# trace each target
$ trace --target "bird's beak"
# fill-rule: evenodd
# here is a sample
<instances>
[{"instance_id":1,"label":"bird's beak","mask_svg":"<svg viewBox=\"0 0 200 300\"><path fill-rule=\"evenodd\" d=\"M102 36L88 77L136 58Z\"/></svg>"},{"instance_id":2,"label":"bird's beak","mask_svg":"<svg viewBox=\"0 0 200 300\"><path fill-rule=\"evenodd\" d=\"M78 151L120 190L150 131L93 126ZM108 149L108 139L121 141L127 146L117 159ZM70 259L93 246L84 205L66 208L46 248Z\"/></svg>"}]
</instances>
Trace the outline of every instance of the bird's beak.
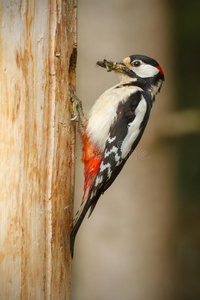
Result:
<instances>
[{"instance_id":1,"label":"bird's beak","mask_svg":"<svg viewBox=\"0 0 200 300\"><path fill-rule=\"evenodd\" d=\"M97 65L107 69L108 72L113 71L121 73L127 73L129 69L128 68L123 62L116 62L108 61L104 59L103 61L97 61Z\"/></svg>"}]
</instances>

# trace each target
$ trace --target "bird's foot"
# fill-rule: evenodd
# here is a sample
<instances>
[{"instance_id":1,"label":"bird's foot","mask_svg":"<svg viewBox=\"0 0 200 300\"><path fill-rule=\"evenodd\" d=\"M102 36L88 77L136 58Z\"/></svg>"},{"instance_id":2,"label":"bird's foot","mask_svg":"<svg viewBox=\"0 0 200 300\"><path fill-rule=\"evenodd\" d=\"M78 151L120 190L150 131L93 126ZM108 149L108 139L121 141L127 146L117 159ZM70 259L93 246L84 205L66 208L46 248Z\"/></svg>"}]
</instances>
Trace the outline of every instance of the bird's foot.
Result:
<instances>
[{"instance_id":1,"label":"bird's foot","mask_svg":"<svg viewBox=\"0 0 200 300\"><path fill-rule=\"evenodd\" d=\"M82 107L82 103L80 99L78 98L74 92L73 88L71 86L70 88L71 98L72 108L72 112L74 116L70 119L71 121L75 120L79 120L84 116Z\"/></svg>"},{"instance_id":2,"label":"bird's foot","mask_svg":"<svg viewBox=\"0 0 200 300\"><path fill-rule=\"evenodd\" d=\"M81 135L82 138L85 129L86 119L83 112L82 103L80 99L76 96L72 87L70 87L71 98L72 108L72 112L73 116L70 120L72 121L77 120L78 122L78 130Z\"/></svg>"}]
</instances>

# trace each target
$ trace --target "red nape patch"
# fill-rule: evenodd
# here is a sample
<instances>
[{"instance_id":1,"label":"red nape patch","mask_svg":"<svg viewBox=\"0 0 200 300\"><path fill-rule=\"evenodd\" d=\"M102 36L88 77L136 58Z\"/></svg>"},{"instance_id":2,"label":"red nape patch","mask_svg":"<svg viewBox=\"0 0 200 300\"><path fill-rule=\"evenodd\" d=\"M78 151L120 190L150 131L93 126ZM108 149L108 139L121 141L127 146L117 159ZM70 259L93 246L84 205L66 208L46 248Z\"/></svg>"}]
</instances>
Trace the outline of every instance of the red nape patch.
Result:
<instances>
[{"instance_id":1,"label":"red nape patch","mask_svg":"<svg viewBox=\"0 0 200 300\"><path fill-rule=\"evenodd\" d=\"M88 192L87 197L88 197L91 187L95 179L99 166L101 160L101 156L102 154L95 146L90 143L87 133L85 131L83 139L82 156L82 161L84 164L84 179L85 177L84 184L84 192L81 205L82 204L86 195L87 190Z\"/></svg>"},{"instance_id":2,"label":"red nape patch","mask_svg":"<svg viewBox=\"0 0 200 300\"><path fill-rule=\"evenodd\" d=\"M157 66L156 66L159 70L162 75L164 76L164 73L161 67L159 65Z\"/></svg>"}]
</instances>

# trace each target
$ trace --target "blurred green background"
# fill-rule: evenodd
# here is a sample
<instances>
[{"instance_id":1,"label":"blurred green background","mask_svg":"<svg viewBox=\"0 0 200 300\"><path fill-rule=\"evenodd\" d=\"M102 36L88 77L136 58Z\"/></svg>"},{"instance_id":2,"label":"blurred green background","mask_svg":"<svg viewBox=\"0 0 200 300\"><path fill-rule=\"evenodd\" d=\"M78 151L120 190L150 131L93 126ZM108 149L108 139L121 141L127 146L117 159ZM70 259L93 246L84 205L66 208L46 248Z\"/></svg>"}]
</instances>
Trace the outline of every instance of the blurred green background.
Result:
<instances>
[{"instance_id":1,"label":"blurred green background","mask_svg":"<svg viewBox=\"0 0 200 300\"><path fill-rule=\"evenodd\" d=\"M200 98L200 61L199 57L200 49L200 2L196 0L176 0L172 1L162 0L78 0L78 51L77 74L77 95L82 99L85 112L87 113L95 101L105 90L118 82L116 75L95 66L97 60L107 59L120 60L132 54L143 54L154 58L159 62L164 71L166 79L160 94L157 96L146 131L134 154L130 158L120 175L106 193L100 199L91 218L85 219L77 237L73 265L73 300L86 300L128 299L141 300L200 300L200 294ZM76 197L75 210L80 206L83 190L83 168L80 162L81 151L77 145Z\"/></svg>"},{"instance_id":2,"label":"blurred green background","mask_svg":"<svg viewBox=\"0 0 200 300\"><path fill-rule=\"evenodd\" d=\"M198 129L190 134L180 136L177 140L177 183L176 187L177 195L179 223L179 234L177 238L177 257L179 273L179 295L178 299L200 299L200 133ZM175 100L177 110L191 110L194 114L194 118L191 122L195 122L195 112L197 115L196 117L200 123L200 91L199 87L200 81L200 73L199 75L200 63L199 57L200 51L200 21L199 17L200 5L199 1L177 1L172 1L173 19L173 27L174 51L177 64L177 76L175 90L177 96ZM185 122L189 121L186 118Z\"/></svg>"}]
</instances>

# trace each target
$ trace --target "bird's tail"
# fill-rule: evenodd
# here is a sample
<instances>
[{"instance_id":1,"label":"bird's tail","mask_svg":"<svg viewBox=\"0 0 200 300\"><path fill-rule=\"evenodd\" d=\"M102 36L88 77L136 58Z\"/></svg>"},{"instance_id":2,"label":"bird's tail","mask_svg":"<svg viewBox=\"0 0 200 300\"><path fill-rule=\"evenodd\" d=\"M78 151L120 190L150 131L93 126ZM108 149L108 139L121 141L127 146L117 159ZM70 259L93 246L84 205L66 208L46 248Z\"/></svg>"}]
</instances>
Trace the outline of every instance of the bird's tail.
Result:
<instances>
[{"instance_id":1,"label":"bird's tail","mask_svg":"<svg viewBox=\"0 0 200 300\"><path fill-rule=\"evenodd\" d=\"M80 208L76 214L73 221L73 227L70 236L70 246L71 256L73 259L74 247L74 246L76 235L79 229L86 214L89 208L91 209L88 217L90 217L90 216L94 209L99 198L101 194L100 193L94 196L96 197L92 198L91 199L91 195L92 189L89 194L89 196L86 202L85 201L81 204Z\"/></svg>"},{"instance_id":2,"label":"bird's tail","mask_svg":"<svg viewBox=\"0 0 200 300\"><path fill-rule=\"evenodd\" d=\"M73 228L70 235L70 246L71 256L73 259L74 247L74 246L76 235L88 210L89 207L86 202L82 204L79 210L76 214L73 221Z\"/></svg>"}]
</instances>

